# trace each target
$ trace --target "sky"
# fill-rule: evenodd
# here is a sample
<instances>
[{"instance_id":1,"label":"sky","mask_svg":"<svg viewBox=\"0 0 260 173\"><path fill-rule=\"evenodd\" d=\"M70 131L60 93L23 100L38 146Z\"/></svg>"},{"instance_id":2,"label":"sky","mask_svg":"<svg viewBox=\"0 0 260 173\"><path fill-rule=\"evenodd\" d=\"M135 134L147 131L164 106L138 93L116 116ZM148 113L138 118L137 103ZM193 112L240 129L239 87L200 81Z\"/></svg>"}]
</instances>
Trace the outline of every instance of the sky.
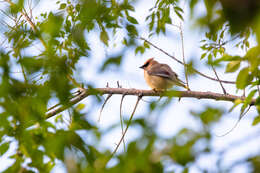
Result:
<instances>
[{"instance_id":1,"label":"sky","mask_svg":"<svg viewBox=\"0 0 260 173\"><path fill-rule=\"evenodd\" d=\"M104 88L108 82L110 87L117 87L116 81L119 81L123 88L128 88L149 89L144 80L142 70L138 68L149 58L154 57L158 61L162 63L166 63L179 75L180 79L185 80L183 67L159 51L153 48L146 51L143 55L135 54L133 50L128 50L125 55L124 61L119 71L113 67L104 73L97 74L97 70L105 59L107 54L117 53L123 46L117 43L122 39L123 33L117 32L115 36L109 40L109 45L118 44L115 46L107 47L99 41L99 36L92 32L88 34L88 40L93 51L91 59L82 59L77 65L77 69L75 76L78 82L86 83L90 81L97 87ZM213 140L212 144L216 150L221 150L246 137L249 138L247 145L241 145L235 146L226 153L223 159L225 160L224 164L228 165L238 158L259 152L259 145L260 139L249 139L260 130L259 126L251 126L253 118L257 115L256 110L251 109L246 116L232 132L223 137L217 137L231 129L236 122L239 115L239 108L236 108L233 112L224 114L219 124L211 130L216 134ZM184 127L199 129L195 119L190 116L190 110L198 111L203 109L203 105L208 105L220 107L225 107L227 111L234 105L228 102L211 100L201 100L189 98L182 98L181 101L175 100L165 109L159 114L149 115L145 115L148 103L141 101L138 106L134 119L143 116L149 116L157 118L159 122L156 128L156 132L163 137L171 137ZM198 70L203 72L211 76L215 75L208 67L199 65L205 63L205 61L199 61L201 53L200 46L200 40L202 40L203 36L200 30L194 28L189 18L187 13L184 18L183 29L184 27L184 42L185 56L186 60L196 59ZM103 110L100 123L98 117L102 105L94 106L89 105L94 101L89 98L82 101L86 106L86 112L91 107L92 111L88 119L97 124L100 129L105 129L111 125L120 122L119 111L119 107L121 96L112 96ZM166 37L162 35L153 37L148 40L157 45L164 50L181 60L182 54L182 49L179 31L173 26L168 25ZM147 16L150 8L155 4L156 0L142 0L137 3L136 7L136 11L131 14L137 19L140 25L139 29L142 37L148 38L149 32L145 30L146 24L143 16ZM198 76L190 78L189 82L191 90L198 91L210 91L223 93L219 83ZM119 127L103 137L100 148L113 150L121 135L121 129ZM54 10L58 7L53 0L45 0L35 7L33 13L35 17L46 9ZM127 96L124 101L123 106L123 113L125 119L129 117L136 101L136 97L131 96ZM211 156L205 155L205 157L199 158L200 167L207 167L210 169L214 169L216 157L212 155ZM125 141L129 142L139 136L140 129L132 127L128 130ZM228 75L224 73L224 69L219 69L219 75L221 79L230 80L234 80L236 74ZM0 172L6 168L12 161L0 156ZM236 92L231 85L224 84L227 92L231 94L241 95L241 92ZM58 164L51 172L66 172L62 164ZM248 172L246 165L235 169L234 172L239 173L244 173ZM197 6L195 15L199 15L205 10L203 6ZM244 52L238 52L233 45L229 49L230 53L237 53L243 56ZM187 11L188 4L185 3L181 6ZM198 173L198 169L194 168L190 172ZM175 24L179 25L181 21L176 19ZM158 98L143 98L146 100L153 100ZM0 10L5 6L0 2ZM118 152L123 152L122 145ZM254 43L253 39L250 40Z\"/></svg>"}]
</instances>

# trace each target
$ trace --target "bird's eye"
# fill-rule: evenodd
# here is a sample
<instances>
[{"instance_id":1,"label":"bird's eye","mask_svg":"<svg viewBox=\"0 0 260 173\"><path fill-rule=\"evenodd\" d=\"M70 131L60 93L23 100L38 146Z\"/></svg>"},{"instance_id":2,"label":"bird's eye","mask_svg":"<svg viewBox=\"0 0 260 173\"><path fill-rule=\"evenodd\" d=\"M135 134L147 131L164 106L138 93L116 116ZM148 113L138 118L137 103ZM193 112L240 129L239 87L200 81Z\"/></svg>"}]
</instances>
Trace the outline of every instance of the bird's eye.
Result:
<instances>
[{"instance_id":1,"label":"bird's eye","mask_svg":"<svg viewBox=\"0 0 260 173\"><path fill-rule=\"evenodd\" d=\"M147 67L149 64L149 62L148 62L144 64L143 67Z\"/></svg>"}]
</instances>

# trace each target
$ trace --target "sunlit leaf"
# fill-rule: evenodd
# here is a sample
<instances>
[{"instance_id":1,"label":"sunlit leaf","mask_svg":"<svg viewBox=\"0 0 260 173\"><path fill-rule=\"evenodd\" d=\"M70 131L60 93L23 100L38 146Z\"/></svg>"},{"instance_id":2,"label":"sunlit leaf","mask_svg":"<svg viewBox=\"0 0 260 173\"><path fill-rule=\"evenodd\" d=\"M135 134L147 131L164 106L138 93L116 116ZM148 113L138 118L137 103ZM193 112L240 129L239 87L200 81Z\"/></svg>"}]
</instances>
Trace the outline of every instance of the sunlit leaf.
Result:
<instances>
[{"instance_id":1,"label":"sunlit leaf","mask_svg":"<svg viewBox=\"0 0 260 173\"><path fill-rule=\"evenodd\" d=\"M254 126L260 123L260 116L259 115L255 117L252 123L253 127Z\"/></svg>"},{"instance_id":2,"label":"sunlit leaf","mask_svg":"<svg viewBox=\"0 0 260 173\"><path fill-rule=\"evenodd\" d=\"M238 89L244 89L249 83L252 79L252 78L249 73L249 69L247 68L245 68L241 70L238 75L236 81L236 85Z\"/></svg>"},{"instance_id":3,"label":"sunlit leaf","mask_svg":"<svg viewBox=\"0 0 260 173\"><path fill-rule=\"evenodd\" d=\"M240 66L240 62L242 61L232 61L228 63L226 67L225 73L229 73L234 72L238 70Z\"/></svg>"}]
</instances>

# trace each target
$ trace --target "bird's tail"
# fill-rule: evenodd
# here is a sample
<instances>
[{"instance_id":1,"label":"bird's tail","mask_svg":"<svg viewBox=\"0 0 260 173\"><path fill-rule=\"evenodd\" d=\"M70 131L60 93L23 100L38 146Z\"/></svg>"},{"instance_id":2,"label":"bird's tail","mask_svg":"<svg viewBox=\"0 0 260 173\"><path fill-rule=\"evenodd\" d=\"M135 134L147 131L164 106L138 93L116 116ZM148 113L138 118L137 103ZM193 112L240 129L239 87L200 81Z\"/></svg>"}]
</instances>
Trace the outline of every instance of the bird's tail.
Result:
<instances>
[{"instance_id":1,"label":"bird's tail","mask_svg":"<svg viewBox=\"0 0 260 173\"><path fill-rule=\"evenodd\" d=\"M178 82L177 85L182 87L185 88L190 91L190 89L187 84L187 83L184 82L179 79L178 78Z\"/></svg>"}]
</instances>

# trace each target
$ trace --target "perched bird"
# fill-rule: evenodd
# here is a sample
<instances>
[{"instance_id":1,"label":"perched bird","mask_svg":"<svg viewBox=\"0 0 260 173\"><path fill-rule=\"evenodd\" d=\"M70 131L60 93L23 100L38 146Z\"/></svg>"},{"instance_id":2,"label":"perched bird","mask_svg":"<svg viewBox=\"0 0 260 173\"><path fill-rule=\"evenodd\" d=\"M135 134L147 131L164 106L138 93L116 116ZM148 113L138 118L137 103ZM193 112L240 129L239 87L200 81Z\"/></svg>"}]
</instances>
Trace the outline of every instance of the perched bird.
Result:
<instances>
[{"instance_id":1,"label":"perched bird","mask_svg":"<svg viewBox=\"0 0 260 173\"><path fill-rule=\"evenodd\" d=\"M185 88L189 90L189 88L185 85L186 84L179 79L178 80L178 75L174 72L172 70L167 64L163 64L159 63L152 58L150 58L139 68L142 68L144 71L144 77L146 81L147 84L154 90L165 90L170 88L174 85L180 86Z\"/></svg>"}]
</instances>

